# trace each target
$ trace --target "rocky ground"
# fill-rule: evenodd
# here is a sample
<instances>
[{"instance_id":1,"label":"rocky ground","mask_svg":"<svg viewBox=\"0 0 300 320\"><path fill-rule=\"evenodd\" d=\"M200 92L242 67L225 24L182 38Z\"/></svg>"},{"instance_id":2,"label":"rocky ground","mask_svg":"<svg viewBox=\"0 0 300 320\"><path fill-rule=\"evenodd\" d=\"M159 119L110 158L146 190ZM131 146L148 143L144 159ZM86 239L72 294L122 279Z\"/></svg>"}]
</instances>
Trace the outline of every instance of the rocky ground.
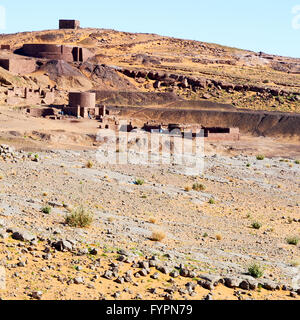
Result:
<instances>
[{"instance_id":1,"label":"rocky ground","mask_svg":"<svg viewBox=\"0 0 300 320\"><path fill-rule=\"evenodd\" d=\"M205 157L205 170L202 176L184 176L181 166L173 165L123 165L103 164L96 161L96 151L83 151L62 150L33 153L13 150L10 146L2 146L0 168L0 263L6 273L6 290L0 290L0 298L5 299L299 299L299 284L295 280L299 274L299 243L289 244L291 238L298 239L300 228L300 165L296 158L266 158L259 161L256 156L241 155L237 156L219 155L210 152ZM93 215L93 221L89 227L75 228L66 224L66 216L80 206ZM248 267L255 263L261 268L263 274L258 280L248 274Z\"/></svg>"}]
</instances>

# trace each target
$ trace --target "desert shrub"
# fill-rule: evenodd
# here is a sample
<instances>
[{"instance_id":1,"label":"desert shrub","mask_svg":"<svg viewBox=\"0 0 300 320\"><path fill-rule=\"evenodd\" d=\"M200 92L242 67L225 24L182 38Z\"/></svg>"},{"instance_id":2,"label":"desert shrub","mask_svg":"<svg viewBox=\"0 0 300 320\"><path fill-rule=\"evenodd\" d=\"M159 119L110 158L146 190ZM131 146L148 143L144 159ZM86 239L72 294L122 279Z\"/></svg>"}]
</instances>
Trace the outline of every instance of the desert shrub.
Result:
<instances>
[{"instance_id":1,"label":"desert shrub","mask_svg":"<svg viewBox=\"0 0 300 320\"><path fill-rule=\"evenodd\" d=\"M223 240L222 239L222 237L219 233L217 236L216 234L216 239L219 241Z\"/></svg>"},{"instance_id":2,"label":"desert shrub","mask_svg":"<svg viewBox=\"0 0 300 320\"><path fill-rule=\"evenodd\" d=\"M263 155L257 155L256 158L258 160L264 160L265 158L265 156Z\"/></svg>"},{"instance_id":3,"label":"desert shrub","mask_svg":"<svg viewBox=\"0 0 300 320\"><path fill-rule=\"evenodd\" d=\"M207 188L202 184L198 183L197 183L193 184L193 185L192 189L196 191L203 191Z\"/></svg>"},{"instance_id":4,"label":"desert shrub","mask_svg":"<svg viewBox=\"0 0 300 320\"><path fill-rule=\"evenodd\" d=\"M137 179L135 182L136 185L142 185L146 182L142 179Z\"/></svg>"},{"instance_id":5,"label":"desert shrub","mask_svg":"<svg viewBox=\"0 0 300 320\"><path fill-rule=\"evenodd\" d=\"M296 236L290 236L292 237L288 237L286 240L288 244L293 245L298 245L298 244L300 240L300 238Z\"/></svg>"},{"instance_id":6,"label":"desert shrub","mask_svg":"<svg viewBox=\"0 0 300 320\"><path fill-rule=\"evenodd\" d=\"M300 160L295 160L295 164L299 164L298 165L300 164Z\"/></svg>"},{"instance_id":7,"label":"desert shrub","mask_svg":"<svg viewBox=\"0 0 300 320\"><path fill-rule=\"evenodd\" d=\"M152 232L151 240L153 241L160 242L166 238L166 233L164 231L160 230L157 230Z\"/></svg>"},{"instance_id":8,"label":"desert shrub","mask_svg":"<svg viewBox=\"0 0 300 320\"><path fill-rule=\"evenodd\" d=\"M248 267L248 271L249 275L250 275L255 278L258 279L256 278L261 278L263 275L264 271L262 267L258 264L254 264L256 263L253 264Z\"/></svg>"},{"instance_id":9,"label":"desert shrub","mask_svg":"<svg viewBox=\"0 0 300 320\"><path fill-rule=\"evenodd\" d=\"M188 186L187 186L184 188L185 192L190 192L192 189L192 187Z\"/></svg>"},{"instance_id":10,"label":"desert shrub","mask_svg":"<svg viewBox=\"0 0 300 320\"><path fill-rule=\"evenodd\" d=\"M149 223L154 224L158 223L157 222L157 219L154 217L150 217L149 222Z\"/></svg>"},{"instance_id":11,"label":"desert shrub","mask_svg":"<svg viewBox=\"0 0 300 320\"><path fill-rule=\"evenodd\" d=\"M93 167L93 163L90 159L86 164L86 168L92 169L91 168Z\"/></svg>"},{"instance_id":12,"label":"desert shrub","mask_svg":"<svg viewBox=\"0 0 300 320\"><path fill-rule=\"evenodd\" d=\"M66 215L65 219L65 223L71 227L78 227L82 228L90 226L93 220L93 216L91 212L87 211L83 206L80 206L72 211L70 214Z\"/></svg>"},{"instance_id":13,"label":"desert shrub","mask_svg":"<svg viewBox=\"0 0 300 320\"><path fill-rule=\"evenodd\" d=\"M262 226L262 224L258 222L253 222L252 224L252 228L257 229L257 230L261 228Z\"/></svg>"},{"instance_id":14,"label":"desert shrub","mask_svg":"<svg viewBox=\"0 0 300 320\"><path fill-rule=\"evenodd\" d=\"M215 201L212 197L209 201L209 204L213 205L214 203L215 205Z\"/></svg>"},{"instance_id":15,"label":"desert shrub","mask_svg":"<svg viewBox=\"0 0 300 320\"><path fill-rule=\"evenodd\" d=\"M41 211L45 214L50 214L52 210L53 209L49 206L46 206L42 208Z\"/></svg>"}]
</instances>

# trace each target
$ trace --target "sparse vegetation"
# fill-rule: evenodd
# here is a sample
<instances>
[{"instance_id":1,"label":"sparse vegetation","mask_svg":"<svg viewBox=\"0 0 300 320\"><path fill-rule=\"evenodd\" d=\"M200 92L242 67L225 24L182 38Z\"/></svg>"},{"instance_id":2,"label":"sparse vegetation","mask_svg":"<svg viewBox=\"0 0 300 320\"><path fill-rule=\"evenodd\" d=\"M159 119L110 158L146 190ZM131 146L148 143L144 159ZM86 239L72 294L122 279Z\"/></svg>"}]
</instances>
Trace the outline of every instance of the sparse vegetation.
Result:
<instances>
[{"instance_id":1,"label":"sparse vegetation","mask_svg":"<svg viewBox=\"0 0 300 320\"><path fill-rule=\"evenodd\" d=\"M213 205L214 203L215 205L215 201L212 197L209 201L209 204Z\"/></svg>"},{"instance_id":2,"label":"sparse vegetation","mask_svg":"<svg viewBox=\"0 0 300 320\"><path fill-rule=\"evenodd\" d=\"M265 159L265 156L263 155L258 155L257 154L256 159L261 161Z\"/></svg>"},{"instance_id":3,"label":"sparse vegetation","mask_svg":"<svg viewBox=\"0 0 300 320\"><path fill-rule=\"evenodd\" d=\"M295 164L299 165L300 164L300 160L295 160Z\"/></svg>"},{"instance_id":4,"label":"sparse vegetation","mask_svg":"<svg viewBox=\"0 0 300 320\"><path fill-rule=\"evenodd\" d=\"M41 211L45 214L50 214L52 210L53 209L49 206L46 206L42 208Z\"/></svg>"},{"instance_id":5,"label":"sparse vegetation","mask_svg":"<svg viewBox=\"0 0 300 320\"><path fill-rule=\"evenodd\" d=\"M298 245L298 244L300 240L300 238L297 236L291 236L287 238L286 241L289 245L296 245L294 246Z\"/></svg>"},{"instance_id":6,"label":"sparse vegetation","mask_svg":"<svg viewBox=\"0 0 300 320\"><path fill-rule=\"evenodd\" d=\"M164 231L160 230L157 230L152 232L151 240L153 241L160 242L166 238L166 233Z\"/></svg>"},{"instance_id":7,"label":"sparse vegetation","mask_svg":"<svg viewBox=\"0 0 300 320\"><path fill-rule=\"evenodd\" d=\"M216 239L219 241L223 240L222 239L222 237L219 233L217 236L216 234Z\"/></svg>"},{"instance_id":8,"label":"sparse vegetation","mask_svg":"<svg viewBox=\"0 0 300 320\"><path fill-rule=\"evenodd\" d=\"M140 186L143 185L144 185L145 181L142 179L136 179L135 184Z\"/></svg>"},{"instance_id":9,"label":"sparse vegetation","mask_svg":"<svg viewBox=\"0 0 300 320\"><path fill-rule=\"evenodd\" d=\"M248 271L249 275L253 276L252 277L257 279L262 277L264 273L264 271L262 267L258 264L255 263L253 264L248 267Z\"/></svg>"},{"instance_id":10,"label":"sparse vegetation","mask_svg":"<svg viewBox=\"0 0 300 320\"><path fill-rule=\"evenodd\" d=\"M88 162L87 160L86 167L87 168L91 169L93 167L93 163L90 159Z\"/></svg>"},{"instance_id":11,"label":"sparse vegetation","mask_svg":"<svg viewBox=\"0 0 300 320\"><path fill-rule=\"evenodd\" d=\"M195 191L202 191L206 190L206 189L205 185L204 185L200 183L194 183L192 189Z\"/></svg>"},{"instance_id":12,"label":"sparse vegetation","mask_svg":"<svg viewBox=\"0 0 300 320\"><path fill-rule=\"evenodd\" d=\"M82 228L90 226L93 220L93 216L92 213L87 210L82 206L80 206L72 211L70 214L66 215L65 219L65 223L71 227L78 227Z\"/></svg>"},{"instance_id":13,"label":"sparse vegetation","mask_svg":"<svg viewBox=\"0 0 300 320\"><path fill-rule=\"evenodd\" d=\"M185 192L190 192L192 189L192 187L188 186L187 186L184 188Z\"/></svg>"},{"instance_id":14,"label":"sparse vegetation","mask_svg":"<svg viewBox=\"0 0 300 320\"><path fill-rule=\"evenodd\" d=\"M256 221L257 222L253 222L252 224L252 228L257 230L261 228L262 226L262 224Z\"/></svg>"},{"instance_id":15,"label":"sparse vegetation","mask_svg":"<svg viewBox=\"0 0 300 320\"><path fill-rule=\"evenodd\" d=\"M149 223L154 224L158 223L157 222L157 219L154 217L150 217L149 222Z\"/></svg>"}]
</instances>

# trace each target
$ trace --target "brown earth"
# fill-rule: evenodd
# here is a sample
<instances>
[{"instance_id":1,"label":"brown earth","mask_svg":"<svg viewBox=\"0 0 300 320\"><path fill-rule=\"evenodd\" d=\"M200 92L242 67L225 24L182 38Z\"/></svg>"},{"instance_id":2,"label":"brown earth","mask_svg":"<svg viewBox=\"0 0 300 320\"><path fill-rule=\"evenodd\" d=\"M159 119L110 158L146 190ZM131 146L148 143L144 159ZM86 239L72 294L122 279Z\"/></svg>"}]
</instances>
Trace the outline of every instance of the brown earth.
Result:
<instances>
[{"instance_id":1,"label":"brown earth","mask_svg":"<svg viewBox=\"0 0 300 320\"><path fill-rule=\"evenodd\" d=\"M184 98L190 100L208 99L214 102L232 104L239 108L275 111L300 112L300 88L299 59L275 56L232 48L219 45L187 40L177 39L151 34L137 34L100 29L79 29L77 30L51 30L36 32L28 32L1 36L0 44L9 44L13 50L19 49L24 43L47 43L81 45L95 53L96 57L81 65L73 65L83 73L84 80L67 77L68 81L60 80L59 85L60 90L70 90L73 84L77 81L77 88L83 90L89 90L93 88L97 90L134 90L146 92L165 92L172 91ZM187 78L189 83L194 79L198 79L201 85L197 88L189 84L183 87L174 86L172 75L179 75ZM156 81L146 76L148 72L157 73L164 76L161 87L156 89L152 86ZM12 56L7 52L2 50L0 57ZM128 76L130 70L135 73ZM210 85L202 87L205 82ZM47 63L39 59L41 64ZM111 67L101 66L103 63ZM49 77L54 78L50 71ZM19 77L21 82L24 77Z\"/></svg>"}]
</instances>

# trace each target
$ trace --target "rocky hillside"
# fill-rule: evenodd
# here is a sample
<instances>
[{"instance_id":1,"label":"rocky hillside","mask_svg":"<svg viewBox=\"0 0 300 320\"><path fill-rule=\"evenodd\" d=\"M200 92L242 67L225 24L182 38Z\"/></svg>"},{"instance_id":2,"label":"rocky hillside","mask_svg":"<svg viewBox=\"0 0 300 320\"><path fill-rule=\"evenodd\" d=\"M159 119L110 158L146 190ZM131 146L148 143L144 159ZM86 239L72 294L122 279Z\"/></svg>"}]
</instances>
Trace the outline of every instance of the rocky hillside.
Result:
<instances>
[{"instance_id":1,"label":"rocky hillside","mask_svg":"<svg viewBox=\"0 0 300 320\"><path fill-rule=\"evenodd\" d=\"M75 75L63 74L57 77L57 71L52 72L54 66L42 66L42 70L47 72L50 78L57 82L61 90L76 86L84 90L96 89L113 90L131 90L163 92L173 92L187 99L195 100L204 99L221 103L232 104L239 108L246 108L273 111L300 112L300 59L276 56L226 47L219 45L187 40L176 39L152 34L137 34L99 29L81 29L77 30L50 30L38 32L28 32L1 36L0 44L10 44L13 50L19 49L24 43L50 43L79 45L87 48L95 53L95 57L86 64L73 66L80 73L80 77ZM71 68L65 68L69 73ZM41 81L35 78L37 82Z\"/></svg>"}]
</instances>

